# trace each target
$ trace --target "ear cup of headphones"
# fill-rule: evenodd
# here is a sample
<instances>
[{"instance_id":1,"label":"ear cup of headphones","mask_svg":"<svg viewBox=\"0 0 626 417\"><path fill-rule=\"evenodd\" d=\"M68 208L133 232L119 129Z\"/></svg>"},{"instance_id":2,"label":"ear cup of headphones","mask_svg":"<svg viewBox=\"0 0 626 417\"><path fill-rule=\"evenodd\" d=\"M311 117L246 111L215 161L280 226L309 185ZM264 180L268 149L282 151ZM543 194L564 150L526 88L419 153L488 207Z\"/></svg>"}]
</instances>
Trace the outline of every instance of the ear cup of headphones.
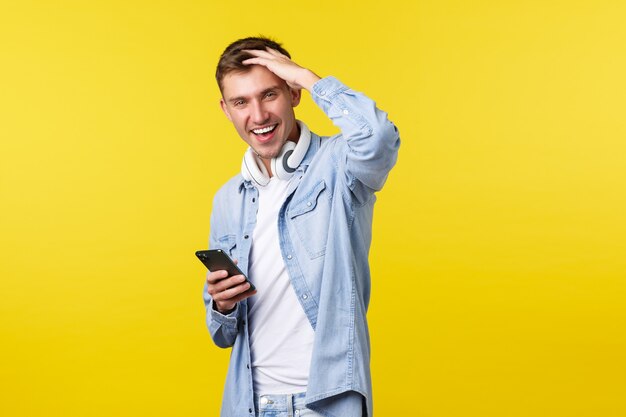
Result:
<instances>
[{"instance_id":1,"label":"ear cup of headphones","mask_svg":"<svg viewBox=\"0 0 626 417\"><path fill-rule=\"evenodd\" d=\"M279 155L271 160L271 168L272 172L277 178L283 180L289 180L295 171L299 164L295 165L295 167L290 166L290 158L296 148L297 144L288 140L284 145Z\"/></svg>"},{"instance_id":2,"label":"ear cup of headphones","mask_svg":"<svg viewBox=\"0 0 626 417\"><path fill-rule=\"evenodd\" d=\"M300 136L297 143L286 141L281 150L278 156L272 159L270 166L273 174L280 180L289 180L304 158L308 150L311 139L311 134L309 129L302 121L296 120L300 129ZM244 155L242 166L242 175L245 180L252 181L259 185L264 186L268 184L270 180L269 174L263 163L250 146Z\"/></svg>"}]
</instances>

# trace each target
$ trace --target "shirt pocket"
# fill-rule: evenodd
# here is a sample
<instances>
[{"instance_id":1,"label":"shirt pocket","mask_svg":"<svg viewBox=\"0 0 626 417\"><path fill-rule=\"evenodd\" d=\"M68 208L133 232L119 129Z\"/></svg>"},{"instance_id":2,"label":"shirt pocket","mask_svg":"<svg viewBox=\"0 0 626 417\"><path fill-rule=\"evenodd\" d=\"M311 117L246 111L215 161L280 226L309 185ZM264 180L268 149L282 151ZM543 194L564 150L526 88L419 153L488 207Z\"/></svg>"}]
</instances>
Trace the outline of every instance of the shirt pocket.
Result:
<instances>
[{"instance_id":1,"label":"shirt pocket","mask_svg":"<svg viewBox=\"0 0 626 417\"><path fill-rule=\"evenodd\" d=\"M288 215L304 248L311 259L323 256L325 253L328 235L328 228L331 209L331 199L325 184L324 180L321 180L304 196L296 201L291 203L288 211Z\"/></svg>"},{"instance_id":2,"label":"shirt pocket","mask_svg":"<svg viewBox=\"0 0 626 417\"><path fill-rule=\"evenodd\" d=\"M236 253L236 235L232 234L228 234L221 237L217 239L218 243L218 247L214 249L221 249L227 253L231 258L235 259L237 258Z\"/></svg>"}]
</instances>

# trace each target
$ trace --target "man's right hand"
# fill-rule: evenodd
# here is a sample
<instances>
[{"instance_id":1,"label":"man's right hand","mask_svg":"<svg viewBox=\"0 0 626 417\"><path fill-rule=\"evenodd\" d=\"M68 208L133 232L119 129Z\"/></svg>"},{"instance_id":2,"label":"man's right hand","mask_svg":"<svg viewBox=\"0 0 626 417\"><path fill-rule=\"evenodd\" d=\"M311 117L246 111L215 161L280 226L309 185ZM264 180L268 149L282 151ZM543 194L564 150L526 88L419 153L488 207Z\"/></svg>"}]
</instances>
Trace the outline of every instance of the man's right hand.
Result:
<instances>
[{"instance_id":1,"label":"man's right hand","mask_svg":"<svg viewBox=\"0 0 626 417\"><path fill-rule=\"evenodd\" d=\"M217 311L223 314L227 314L233 310L238 302L255 294L257 290L249 292L250 286L243 275L236 275L229 277L227 271L222 270L207 273L207 282L208 286L207 291L211 296Z\"/></svg>"}]
</instances>

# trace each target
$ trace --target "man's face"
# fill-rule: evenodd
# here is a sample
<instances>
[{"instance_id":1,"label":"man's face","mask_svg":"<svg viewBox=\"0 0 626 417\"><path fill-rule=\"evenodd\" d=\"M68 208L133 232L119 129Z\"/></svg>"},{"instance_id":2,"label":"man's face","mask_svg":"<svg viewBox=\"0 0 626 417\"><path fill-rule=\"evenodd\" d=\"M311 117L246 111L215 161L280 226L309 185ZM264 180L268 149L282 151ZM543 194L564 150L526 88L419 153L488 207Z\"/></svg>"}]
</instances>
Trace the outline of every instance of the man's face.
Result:
<instances>
[{"instance_id":1,"label":"man's face","mask_svg":"<svg viewBox=\"0 0 626 417\"><path fill-rule=\"evenodd\" d=\"M288 140L297 140L299 134L293 108L300 102L300 90L294 90L288 87L286 82L264 67L259 65L252 65L250 70L244 73L234 72L227 74L222 81L222 98L220 102L222 109L235 128L242 139L251 146L260 157L267 160L277 156L280 152L284 143Z\"/></svg>"}]
</instances>

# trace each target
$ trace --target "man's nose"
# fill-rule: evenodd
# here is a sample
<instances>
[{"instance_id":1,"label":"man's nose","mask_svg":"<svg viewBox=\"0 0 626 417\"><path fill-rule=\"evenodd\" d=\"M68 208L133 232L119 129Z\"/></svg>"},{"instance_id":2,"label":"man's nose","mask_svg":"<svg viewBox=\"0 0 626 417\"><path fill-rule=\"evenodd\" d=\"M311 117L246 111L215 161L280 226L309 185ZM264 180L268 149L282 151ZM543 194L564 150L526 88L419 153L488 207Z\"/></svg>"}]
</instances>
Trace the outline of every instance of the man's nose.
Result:
<instances>
[{"instance_id":1,"label":"man's nose","mask_svg":"<svg viewBox=\"0 0 626 417\"><path fill-rule=\"evenodd\" d=\"M257 102L253 102L251 106L251 117L253 122L257 125L263 124L268 121L269 117L268 113L264 107L262 103Z\"/></svg>"}]
</instances>

